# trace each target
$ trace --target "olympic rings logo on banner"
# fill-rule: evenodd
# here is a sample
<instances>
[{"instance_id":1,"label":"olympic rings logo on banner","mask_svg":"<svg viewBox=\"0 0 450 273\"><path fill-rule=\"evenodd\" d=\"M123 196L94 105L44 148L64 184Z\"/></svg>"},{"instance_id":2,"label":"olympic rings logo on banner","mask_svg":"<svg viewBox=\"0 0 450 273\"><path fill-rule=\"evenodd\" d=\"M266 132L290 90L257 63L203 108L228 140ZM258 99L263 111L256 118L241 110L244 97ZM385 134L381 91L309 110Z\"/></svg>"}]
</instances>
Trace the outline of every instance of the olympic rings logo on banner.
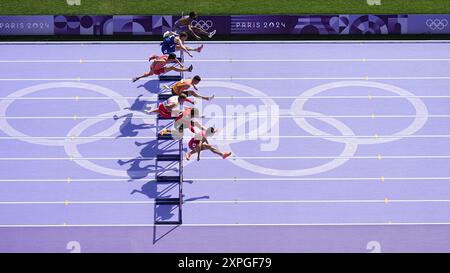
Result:
<instances>
[{"instance_id":1,"label":"olympic rings logo on banner","mask_svg":"<svg viewBox=\"0 0 450 273\"><path fill-rule=\"evenodd\" d=\"M445 29L448 25L448 20L446 19L429 19L425 21L427 26L428 27L432 30L441 30Z\"/></svg>"},{"instance_id":2,"label":"olympic rings logo on banner","mask_svg":"<svg viewBox=\"0 0 450 273\"><path fill-rule=\"evenodd\" d=\"M194 20L193 19L192 24L195 28L196 27L200 28L205 31L206 31L213 27L213 23L212 20Z\"/></svg>"},{"instance_id":3,"label":"olympic rings logo on banner","mask_svg":"<svg viewBox=\"0 0 450 273\"><path fill-rule=\"evenodd\" d=\"M229 162L249 171L262 174L287 177L312 175L326 172L339 167L347 162L355 155L359 145L372 145L400 140L403 136L413 135L425 125L428 119L428 109L421 99L415 98L413 94L399 87L388 84L364 81L340 81L317 86L307 90L296 98L289 109L281 110L289 113L293 116L306 115L313 119L319 120L335 128L339 133L339 137L323 131L307 122L305 117L293 117L294 122L301 129L312 135L325 140L344 144L342 151L336 158L317 166L300 169L280 169L259 165L239 157L237 152L232 150L232 145L246 140L217 140L217 144L222 148L233 152L235 158ZM306 102L312 97L326 91L346 87L366 87L378 89L396 94L400 97L404 97L414 107L416 116L407 127L394 133L388 138L359 138L350 127L336 118L328 117L323 114L305 109ZM101 121L103 119L87 119L80 122L66 133L68 138L61 140L38 138L33 138L14 128L9 124L7 119L0 119L0 129L6 134L28 143L50 146L61 146L69 157L82 158L82 160L72 159L75 163L88 170L109 176L128 177L127 171L118 169L104 167L84 158L77 145L91 143L99 140L99 136L115 136L119 130L120 124L117 123L87 139L70 139L70 136L79 136L90 127ZM130 112L122 109L130 106L127 100L119 99L121 95L110 89L92 84L68 82L51 83L41 84L21 89L12 93L6 97L21 97L42 90L56 88L78 88L93 91L105 96L112 97L119 109L108 113L99 114L98 117L111 117L115 114L122 115ZM205 81L201 86L205 88L227 88L242 92L252 96L258 97L267 109L278 106L275 101L263 92L248 86L231 82ZM240 126L244 126L250 120L237 120L238 126L234 126L234 120L225 125L222 131L237 131ZM0 116L6 116L8 108L14 100L1 100L0 105ZM144 122L149 123L155 122L153 118L142 118ZM276 127L279 121L270 120L270 127ZM280 134L276 130L272 134ZM185 162L185 166L192 162ZM155 133L155 129L150 129Z\"/></svg>"}]
</instances>

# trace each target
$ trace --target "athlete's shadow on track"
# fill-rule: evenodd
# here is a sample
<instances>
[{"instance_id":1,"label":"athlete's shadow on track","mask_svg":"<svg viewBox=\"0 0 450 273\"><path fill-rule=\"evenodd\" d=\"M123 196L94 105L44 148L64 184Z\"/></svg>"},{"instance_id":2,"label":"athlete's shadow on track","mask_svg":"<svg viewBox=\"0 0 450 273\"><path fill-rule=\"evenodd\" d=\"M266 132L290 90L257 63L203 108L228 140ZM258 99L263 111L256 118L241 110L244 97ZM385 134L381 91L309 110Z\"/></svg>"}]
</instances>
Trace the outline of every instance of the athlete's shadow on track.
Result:
<instances>
[{"instance_id":1,"label":"athlete's shadow on track","mask_svg":"<svg viewBox=\"0 0 450 273\"><path fill-rule=\"evenodd\" d=\"M159 149L157 145L158 141L156 140L152 140L147 142L134 142L137 147L144 146L141 150L139 156L135 158L126 160L118 160L117 163L121 166L128 164L130 164L129 168L127 169L127 173L130 179L129 182L136 180L145 179L149 178L149 174L155 174L156 172L175 171L178 169L174 168L170 168L155 165L155 158L159 153L171 151L167 149Z\"/></svg>"},{"instance_id":2,"label":"athlete's shadow on track","mask_svg":"<svg viewBox=\"0 0 450 273\"><path fill-rule=\"evenodd\" d=\"M157 79L153 80L150 80L146 82L145 83L138 86L138 88L143 88L149 92L155 94L161 93L162 91L160 87L160 81Z\"/></svg>"},{"instance_id":3,"label":"athlete's shadow on track","mask_svg":"<svg viewBox=\"0 0 450 273\"><path fill-rule=\"evenodd\" d=\"M153 101L140 100L143 95L142 94L137 97L136 98L131 106L129 107L124 108L124 110L128 110L140 112L145 113L144 110L147 109L148 104L153 103L155 102Z\"/></svg>"},{"instance_id":4,"label":"athlete's shadow on track","mask_svg":"<svg viewBox=\"0 0 450 273\"><path fill-rule=\"evenodd\" d=\"M133 113L128 113L128 114L121 116L114 115L113 118L116 121L124 118L124 120L121 125L119 131L120 131L120 135L115 138L131 137L135 137L139 134L139 130L150 129L155 128L155 125L145 124L146 123L137 124L133 123Z\"/></svg>"}]
</instances>

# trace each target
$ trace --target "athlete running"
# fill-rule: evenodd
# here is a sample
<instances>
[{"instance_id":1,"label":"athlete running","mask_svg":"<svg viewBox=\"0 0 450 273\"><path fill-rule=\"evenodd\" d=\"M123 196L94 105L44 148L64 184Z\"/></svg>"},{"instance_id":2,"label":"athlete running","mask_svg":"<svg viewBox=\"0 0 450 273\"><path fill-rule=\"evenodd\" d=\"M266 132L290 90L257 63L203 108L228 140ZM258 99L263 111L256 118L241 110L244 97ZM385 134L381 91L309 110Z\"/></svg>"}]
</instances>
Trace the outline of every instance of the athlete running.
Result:
<instances>
[{"instance_id":1,"label":"athlete running","mask_svg":"<svg viewBox=\"0 0 450 273\"><path fill-rule=\"evenodd\" d=\"M203 48L203 45L200 46L196 48L192 48L184 44L188 37L188 34L185 32L183 32L178 35L171 33L167 36L163 38L163 40L161 44L161 50L163 54L168 54L173 53L177 51L183 51L187 53L190 57L193 57L190 51L194 51L201 52Z\"/></svg>"},{"instance_id":2,"label":"athlete running","mask_svg":"<svg viewBox=\"0 0 450 273\"><path fill-rule=\"evenodd\" d=\"M192 96L203 99L209 101L211 101L214 97L214 93L213 95L208 97L204 96L201 95L197 93L198 89L196 85L200 83L201 79L200 76L196 75L191 79L181 79L183 80L177 82L170 87L166 85L163 85L163 86L165 90L170 89L173 95L178 95L184 93L188 96ZM187 90L191 87L196 90L195 91L191 90Z\"/></svg>"},{"instance_id":3,"label":"athlete running","mask_svg":"<svg viewBox=\"0 0 450 273\"><path fill-rule=\"evenodd\" d=\"M202 38L198 35L205 36L211 38L216 34L216 30L214 30L210 32L208 32L192 24L194 20L197 20L198 16L196 12L192 11L189 15L181 17L181 18L177 20L174 24L174 30L176 33L180 33L185 32L194 37L195 39L199 40Z\"/></svg>"},{"instance_id":4,"label":"athlete running","mask_svg":"<svg viewBox=\"0 0 450 273\"><path fill-rule=\"evenodd\" d=\"M194 136L189 142L189 147L191 150L190 152L186 153L185 158L189 161L192 155L196 153L197 153L197 161L201 160L200 159L200 155L201 151L208 150L220 156L224 159L228 157L233 153L229 152L222 152L217 148L213 146L208 142L207 138L217 133L217 131L214 127L210 127L205 130L202 130L194 135Z\"/></svg>"},{"instance_id":5,"label":"athlete running","mask_svg":"<svg viewBox=\"0 0 450 273\"><path fill-rule=\"evenodd\" d=\"M159 75L164 74L171 71L183 72L187 71L191 72L193 68L192 64L186 69L181 62L177 58L175 53L171 53L168 55L161 55L163 56L152 55L149 59L149 61L153 61L150 66L150 70L142 75L138 77L133 78L131 82L135 82L140 79L154 75ZM181 67L171 66L166 66L173 63L178 65Z\"/></svg>"}]
</instances>

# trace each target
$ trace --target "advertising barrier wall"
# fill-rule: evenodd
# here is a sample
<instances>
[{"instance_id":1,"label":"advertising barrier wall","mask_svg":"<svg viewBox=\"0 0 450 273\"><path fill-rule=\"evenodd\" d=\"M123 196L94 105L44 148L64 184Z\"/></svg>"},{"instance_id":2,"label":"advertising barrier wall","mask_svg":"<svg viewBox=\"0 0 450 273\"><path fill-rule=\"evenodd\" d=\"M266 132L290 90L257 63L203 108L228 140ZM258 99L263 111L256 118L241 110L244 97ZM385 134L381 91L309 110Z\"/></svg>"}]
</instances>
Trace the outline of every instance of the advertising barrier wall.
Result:
<instances>
[{"instance_id":1,"label":"advertising barrier wall","mask_svg":"<svg viewBox=\"0 0 450 273\"><path fill-rule=\"evenodd\" d=\"M405 34L450 34L450 14L430 14L428 15L274 15L261 16L257 15L209 16L202 16L192 24L207 31L216 30L218 34L225 35L233 34L258 35L277 34L308 35L325 35L332 34L336 35ZM51 15L49 16L0 16L0 35L145 35L160 35L166 31L172 29L173 24L180 16L155 15L149 16L127 16L120 15L108 16L79 16Z\"/></svg>"}]
</instances>

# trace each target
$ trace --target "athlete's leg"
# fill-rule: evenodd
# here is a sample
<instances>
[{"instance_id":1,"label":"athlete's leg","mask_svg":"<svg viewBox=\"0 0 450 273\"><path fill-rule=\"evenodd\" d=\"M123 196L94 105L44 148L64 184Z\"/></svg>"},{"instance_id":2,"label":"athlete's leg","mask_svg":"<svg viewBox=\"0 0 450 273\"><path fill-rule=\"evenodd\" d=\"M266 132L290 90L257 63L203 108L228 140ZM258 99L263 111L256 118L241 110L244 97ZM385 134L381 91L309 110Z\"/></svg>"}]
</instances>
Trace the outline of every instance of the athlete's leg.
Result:
<instances>
[{"instance_id":1,"label":"athlete's leg","mask_svg":"<svg viewBox=\"0 0 450 273\"><path fill-rule=\"evenodd\" d=\"M200 147L198 146L195 147L195 148L187 153L186 154L185 158L187 159L185 160L190 160L190 159L192 156L193 155L201 151Z\"/></svg>"},{"instance_id":2,"label":"athlete's leg","mask_svg":"<svg viewBox=\"0 0 450 273\"><path fill-rule=\"evenodd\" d=\"M195 51L199 52L203 49L203 45L198 46L200 47L194 48L187 46L186 44L185 47L188 51ZM177 44L176 49L177 51L184 50L178 45Z\"/></svg>"},{"instance_id":3,"label":"athlete's leg","mask_svg":"<svg viewBox=\"0 0 450 273\"><path fill-rule=\"evenodd\" d=\"M147 72L140 76L136 77L132 79L132 82L135 82L140 79L154 75L153 71L148 71L150 72Z\"/></svg>"},{"instance_id":4,"label":"athlete's leg","mask_svg":"<svg viewBox=\"0 0 450 273\"><path fill-rule=\"evenodd\" d=\"M163 73L171 72L169 71L183 72L187 71L191 72L193 68L193 66L191 65L187 68L181 68L173 66L167 67L164 68L165 72Z\"/></svg>"},{"instance_id":5,"label":"athlete's leg","mask_svg":"<svg viewBox=\"0 0 450 273\"><path fill-rule=\"evenodd\" d=\"M198 35L209 36L209 33L198 27L194 26L192 26L192 29L194 33Z\"/></svg>"},{"instance_id":6,"label":"athlete's leg","mask_svg":"<svg viewBox=\"0 0 450 273\"><path fill-rule=\"evenodd\" d=\"M202 150L209 150L215 154L219 155L220 156L224 159L231 155L231 152L222 152L217 148L209 144L206 143L202 145Z\"/></svg>"}]
</instances>

